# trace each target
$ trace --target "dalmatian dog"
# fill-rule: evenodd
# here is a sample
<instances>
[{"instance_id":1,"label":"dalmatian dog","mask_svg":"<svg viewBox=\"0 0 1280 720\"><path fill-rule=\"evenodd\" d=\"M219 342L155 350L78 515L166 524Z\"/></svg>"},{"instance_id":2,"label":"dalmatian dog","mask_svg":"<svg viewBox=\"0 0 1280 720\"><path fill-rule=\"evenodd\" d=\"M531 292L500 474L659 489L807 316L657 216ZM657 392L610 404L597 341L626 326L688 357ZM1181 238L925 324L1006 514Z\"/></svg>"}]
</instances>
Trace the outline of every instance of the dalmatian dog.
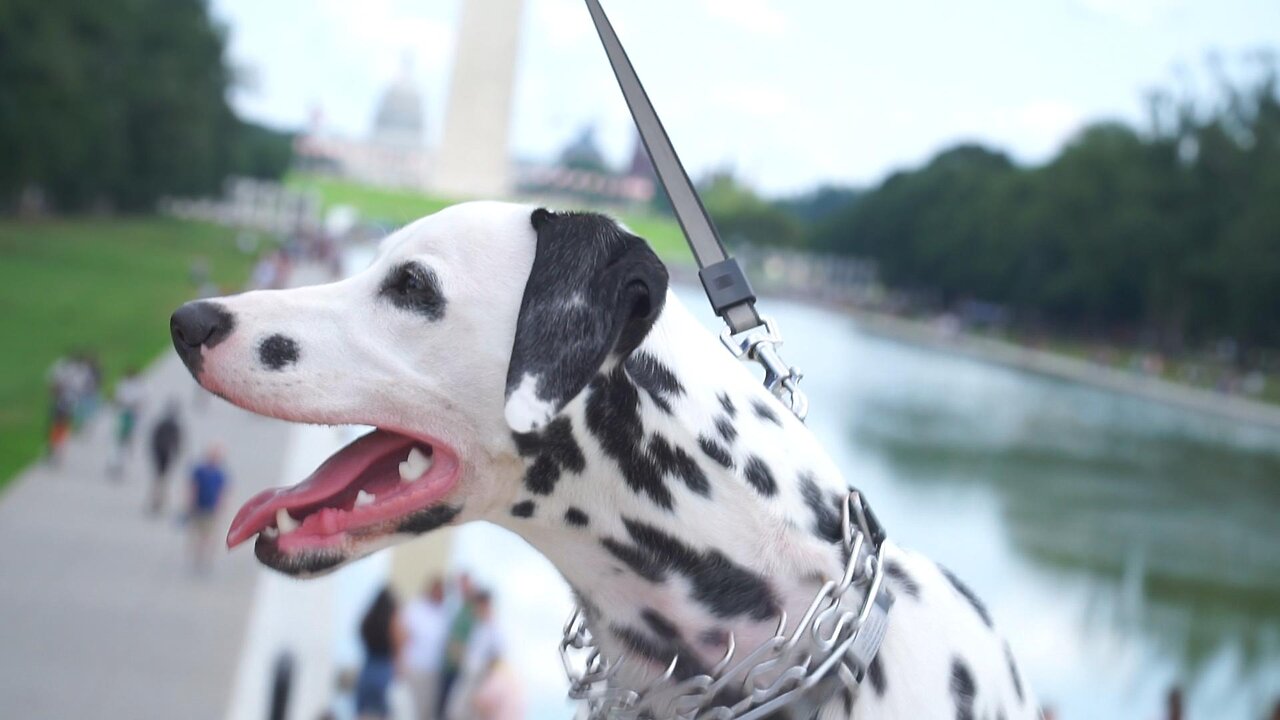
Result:
<instances>
[{"instance_id":1,"label":"dalmatian dog","mask_svg":"<svg viewBox=\"0 0 1280 720\"><path fill-rule=\"evenodd\" d=\"M293 576L318 575L381 548L444 526L485 519L518 533L553 562L576 593L603 654L636 657L615 681L637 683L678 655L677 677L704 672L724 655L730 636L742 652L773 636L781 612L800 618L824 581L840 577L845 567L840 508L848 489L844 478L808 430L699 324L669 291L666 269L644 241L607 216L491 202L457 204L389 235L369 269L340 282L296 289L254 292L185 304L170 320L174 346L197 381L211 392L256 413L295 422L368 425L377 428L338 451L301 483L252 497L235 516L227 540L231 548L254 538L255 556L268 567ZM885 580L895 597L882 646L855 697L832 697L819 717L1012 720L1039 716L1037 703L985 606L959 579L926 558L886 542Z\"/></svg>"}]
</instances>

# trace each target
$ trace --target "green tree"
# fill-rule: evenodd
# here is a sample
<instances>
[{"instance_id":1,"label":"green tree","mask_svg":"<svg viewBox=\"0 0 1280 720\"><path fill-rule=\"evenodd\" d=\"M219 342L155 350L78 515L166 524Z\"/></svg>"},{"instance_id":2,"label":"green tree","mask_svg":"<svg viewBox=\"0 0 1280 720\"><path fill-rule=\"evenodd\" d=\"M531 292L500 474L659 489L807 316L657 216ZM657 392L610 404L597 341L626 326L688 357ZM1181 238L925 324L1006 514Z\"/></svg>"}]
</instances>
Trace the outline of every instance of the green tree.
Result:
<instances>
[{"instance_id":1,"label":"green tree","mask_svg":"<svg viewBox=\"0 0 1280 720\"><path fill-rule=\"evenodd\" d=\"M800 222L784 209L761 198L748 188L737 181L730 173L722 172L711 175L701 186L699 191L707 211L712 217L724 241L730 244L741 242L762 245L793 247L800 245L802 236Z\"/></svg>"},{"instance_id":2,"label":"green tree","mask_svg":"<svg viewBox=\"0 0 1280 720\"><path fill-rule=\"evenodd\" d=\"M10 0L0 5L0 147L4 148L6 162L0 165L0 203L12 205L14 198L28 188L40 188L58 209L73 210L91 208L149 209L160 195L216 192L227 173L242 168L261 170L280 165L257 157L266 136L237 120L225 100L232 79L224 61L225 39L201 0Z\"/></svg>"}]
</instances>

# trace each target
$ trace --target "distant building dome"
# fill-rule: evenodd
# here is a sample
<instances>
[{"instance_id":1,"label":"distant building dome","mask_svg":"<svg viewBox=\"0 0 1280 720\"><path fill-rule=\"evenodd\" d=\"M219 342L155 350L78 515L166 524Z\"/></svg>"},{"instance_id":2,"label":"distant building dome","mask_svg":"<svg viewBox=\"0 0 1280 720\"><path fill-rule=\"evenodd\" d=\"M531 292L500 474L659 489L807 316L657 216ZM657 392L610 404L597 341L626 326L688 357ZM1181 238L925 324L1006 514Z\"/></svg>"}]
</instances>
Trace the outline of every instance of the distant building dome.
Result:
<instances>
[{"instance_id":1,"label":"distant building dome","mask_svg":"<svg viewBox=\"0 0 1280 720\"><path fill-rule=\"evenodd\" d=\"M423 143L425 124L422 98L412 74L410 65L406 60L400 75L384 93L378 105L374 118L373 139L382 143L417 146Z\"/></svg>"}]
</instances>

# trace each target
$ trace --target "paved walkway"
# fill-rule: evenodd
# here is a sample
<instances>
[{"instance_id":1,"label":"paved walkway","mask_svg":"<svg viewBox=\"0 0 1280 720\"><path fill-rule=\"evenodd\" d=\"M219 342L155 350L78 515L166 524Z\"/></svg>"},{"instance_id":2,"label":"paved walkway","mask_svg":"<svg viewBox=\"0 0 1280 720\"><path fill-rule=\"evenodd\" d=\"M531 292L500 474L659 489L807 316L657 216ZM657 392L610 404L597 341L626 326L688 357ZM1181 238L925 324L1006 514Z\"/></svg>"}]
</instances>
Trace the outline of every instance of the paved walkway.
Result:
<instances>
[{"instance_id":1,"label":"paved walkway","mask_svg":"<svg viewBox=\"0 0 1280 720\"><path fill-rule=\"evenodd\" d=\"M139 425L139 442L149 433L156 411L171 397L182 401L186 443L171 480L170 506L161 518L143 512L151 471L138 441L122 481L109 480L102 471L114 424L113 412L103 412L70 446L59 468L39 465L24 472L0 498L0 718L171 718L212 719L224 717L259 573L252 552L216 553L213 571L205 577L193 575L187 561L185 536L176 516L192 458L209 442L219 441L227 448L231 485L228 513L260 488L279 484L288 425L246 413L208 395L196 408L196 386L171 352L147 373L148 407Z\"/></svg>"}]
</instances>

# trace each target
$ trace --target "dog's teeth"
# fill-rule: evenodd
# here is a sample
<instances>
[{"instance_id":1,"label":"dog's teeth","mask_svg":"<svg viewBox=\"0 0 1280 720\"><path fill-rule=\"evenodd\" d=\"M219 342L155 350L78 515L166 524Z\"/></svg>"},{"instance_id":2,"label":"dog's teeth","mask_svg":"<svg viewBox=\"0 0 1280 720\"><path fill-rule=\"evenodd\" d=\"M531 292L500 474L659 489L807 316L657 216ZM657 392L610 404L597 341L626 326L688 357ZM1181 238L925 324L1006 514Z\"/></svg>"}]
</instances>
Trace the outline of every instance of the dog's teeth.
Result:
<instances>
[{"instance_id":1,"label":"dog's teeth","mask_svg":"<svg viewBox=\"0 0 1280 720\"><path fill-rule=\"evenodd\" d=\"M422 477L432 467L433 457L425 454L416 446L410 450L406 459L399 464L399 474L402 482L413 482Z\"/></svg>"},{"instance_id":2,"label":"dog's teeth","mask_svg":"<svg viewBox=\"0 0 1280 720\"><path fill-rule=\"evenodd\" d=\"M262 531L263 536L269 539L273 539L279 536L279 532L276 527L272 526L266 526Z\"/></svg>"},{"instance_id":3,"label":"dog's teeth","mask_svg":"<svg viewBox=\"0 0 1280 720\"><path fill-rule=\"evenodd\" d=\"M289 533L295 530L299 527L300 523L289 515L286 509L282 508L277 510L276 519L276 525L281 535Z\"/></svg>"},{"instance_id":4,"label":"dog's teeth","mask_svg":"<svg viewBox=\"0 0 1280 720\"><path fill-rule=\"evenodd\" d=\"M374 495L363 490L360 490L357 495L355 500L354 507L360 507L370 505L374 503L376 499Z\"/></svg>"}]
</instances>

